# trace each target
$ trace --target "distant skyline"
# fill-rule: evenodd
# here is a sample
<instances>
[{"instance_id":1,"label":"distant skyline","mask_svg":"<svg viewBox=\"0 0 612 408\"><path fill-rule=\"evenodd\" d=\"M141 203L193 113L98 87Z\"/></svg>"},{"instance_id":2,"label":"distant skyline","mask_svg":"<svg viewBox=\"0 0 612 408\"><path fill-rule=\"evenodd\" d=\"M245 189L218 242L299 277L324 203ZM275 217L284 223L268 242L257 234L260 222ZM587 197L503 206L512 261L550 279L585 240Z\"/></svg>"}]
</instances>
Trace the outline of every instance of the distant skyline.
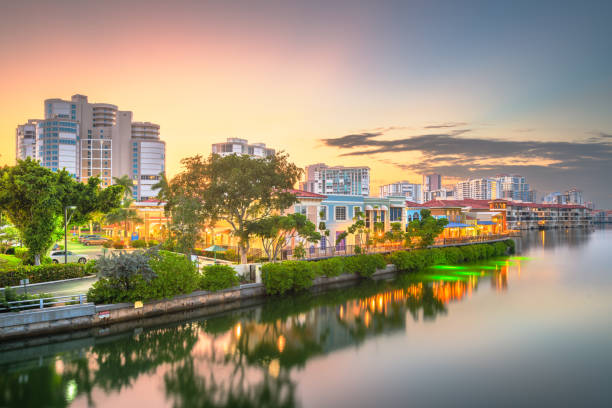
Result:
<instances>
[{"instance_id":1,"label":"distant skyline","mask_svg":"<svg viewBox=\"0 0 612 408\"><path fill-rule=\"evenodd\" d=\"M14 163L16 125L43 116L43 99L68 98L77 92L88 96L90 101L112 103L135 112L134 120L158 122L162 139L167 142L167 169L170 177L179 170L182 157L210 153L212 144L237 136L290 154L292 160L302 167L317 162L342 166L371 166L371 191L377 192L380 185L403 180L421 183L420 173L440 172L446 185L449 178L519 173L541 194L577 187L599 207L612 208L612 190L609 186L612 162L612 1L518 1L508 2L476 1L241 1L219 2L187 1L0 1L0 51L4 58L0 70L0 164Z\"/></svg>"}]
</instances>

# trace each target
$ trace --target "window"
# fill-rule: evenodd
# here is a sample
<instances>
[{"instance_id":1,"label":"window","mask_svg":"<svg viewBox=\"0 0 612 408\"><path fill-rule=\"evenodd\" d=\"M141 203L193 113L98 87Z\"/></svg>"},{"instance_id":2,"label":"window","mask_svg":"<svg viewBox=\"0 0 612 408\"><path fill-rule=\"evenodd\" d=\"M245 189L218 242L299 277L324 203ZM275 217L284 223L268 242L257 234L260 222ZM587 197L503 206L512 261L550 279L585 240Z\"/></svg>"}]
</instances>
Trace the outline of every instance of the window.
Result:
<instances>
[{"instance_id":1,"label":"window","mask_svg":"<svg viewBox=\"0 0 612 408\"><path fill-rule=\"evenodd\" d=\"M319 216L321 221L326 221L327 219L327 206L320 206L319 209Z\"/></svg>"},{"instance_id":2,"label":"window","mask_svg":"<svg viewBox=\"0 0 612 408\"><path fill-rule=\"evenodd\" d=\"M297 205L295 207L295 213L305 215L307 215L307 206Z\"/></svg>"},{"instance_id":3,"label":"window","mask_svg":"<svg viewBox=\"0 0 612 408\"><path fill-rule=\"evenodd\" d=\"M390 210L390 221L393 222L397 221L401 221L402 217L402 208L396 207L391 207Z\"/></svg>"},{"instance_id":4,"label":"window","mask_svg":"<svg viewBox=\"0 0 612 408\"><path fill-rule=\"evenodd\" d=\"M338 221L345 221L346 219L346 207L344 206L336 206L335 209L335 219Z\"/></svg>"},{"instance_id":5,"label":"window","mask_svg":"<svg viewBox=\"0 0 612 408\"><path fill-rule=\"evenodd\" d=\"M357 213L361 212L361 208L360 206L356 206L354 207L353 208L353 212L354 218L357 214Z\"/></svg>"}]
</instances>

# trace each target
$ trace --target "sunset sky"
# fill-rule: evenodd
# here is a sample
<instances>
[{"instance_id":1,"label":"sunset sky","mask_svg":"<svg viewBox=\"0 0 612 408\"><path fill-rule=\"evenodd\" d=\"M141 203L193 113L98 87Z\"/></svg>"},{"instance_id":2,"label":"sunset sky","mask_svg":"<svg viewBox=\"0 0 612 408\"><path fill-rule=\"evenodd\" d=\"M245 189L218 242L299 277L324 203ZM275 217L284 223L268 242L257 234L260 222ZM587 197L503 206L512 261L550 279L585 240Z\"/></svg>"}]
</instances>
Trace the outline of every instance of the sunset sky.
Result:
<instances>
[{"instance_id":1,"label":"sunset sky","mask_svg":"<svg viewBox=\"0 0 612 408\"><path fill-rule=\"evenodd\" d=\"M525 175L539 194L577 186L599 207L612 207L610 180L612 173L612 1L479 1L230 1L0 1L0 164L14 163L15 125L43 115L43 99L54 97L68 99L75 93L88 95L90 101L112 103L134 112L134 120L158 122L167 145L167 168L170 176L180 170L180 158L199 153L209 155L212 143L239 136L289 153L299 166L316 163L371 166L373 193L381 183L403 180L420 181L420 172L438 171L445 177L491 176L500 172L515 172Z\"/></svg>"}]
</instances>

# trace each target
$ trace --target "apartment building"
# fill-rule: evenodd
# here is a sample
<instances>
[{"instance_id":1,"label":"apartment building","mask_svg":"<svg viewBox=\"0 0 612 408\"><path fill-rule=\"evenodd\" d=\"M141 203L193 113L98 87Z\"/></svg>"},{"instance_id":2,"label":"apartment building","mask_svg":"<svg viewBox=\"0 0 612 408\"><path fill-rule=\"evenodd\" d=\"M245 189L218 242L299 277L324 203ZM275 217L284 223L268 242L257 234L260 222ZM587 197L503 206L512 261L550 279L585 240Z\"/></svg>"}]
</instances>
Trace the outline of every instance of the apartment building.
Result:
<instances>
[{"instance_id":1,"label":"apartment building","mask_svg":"<svg viewBox=\"0 0 612 408\"><path fill-rule=\"evenodd\" d=\"M457 183L455 189L455 199L458 200L468 199L487 200L499 198L498 195L500 191L500 182L494 179L484 178L473 178Z\"/></svg>"},{"instance_id":2,"label":"apartment building","mask_svg":"<svg viewBox=\"0 0 612 408\"><path fill-rule=\"evenodd\" d=\"M535 202L536 200L536 192L530 189L530 185L526 182L526 178L522 176L514 174L515 175L501 174L491 178L497 182L498 182L499 192L495 198L500 198L514 201Z\"/></svg>"},{"instance_id":3,"label":"apartment building","mask_svg":"<svg viewBox=\"0 0 612 408\"><path fill-rule=\"evenodd\" d=\"M422 194L422 184L417 184L411 183L407 181L401 181L399 182L393 183L385 185L379 187L379 193L380 197L388 197L392 196L397 197L401 196L405 198L410 201L419 203L423 201Z\"/></svg>"},{"instance_id":4,"label":"apartment building","mask_svg":"<svg viewBox=\"0 0 612 408\"><path fill-rule=\"evenodd\" d=\"M501 199L490 201L491 209L502 212L508 229L518 230L537 229L586 227L591 226L593 222L590 210L585 206L573 204L559 204L516 202Z\"/></svg>"},{"instance_id":5,"label":"apartment building","mask_svg":"<svg viewBox=\"0 0 612 408\"><path fill-rule=\"evenodd\" d=\"M249 144L247 139L233 138L227 138L226 142L220 143L212 144L212 153L218 154L222 156L226 156L231 154L244 155L259 158L263 158L275 155L275 149L267 148L264 143L255 143Z\"/></svg>"},{"instance_id":6,"label":"apartment building","mask_svg":"<svg viewBox=\"0 0 612 408\"><path fill-rule=\"evenodd\" d=\"M431 191L440 190L442 187L441 175L439 174L430 174L428 175L423 175L423 181L422 185L423 187L423 191Z\"/></svg>"},{"instance_id":7,"label":"apartment building","mask_svg":"<svg viewBox=\"0 0 612 408\"><path fill-rule=\"evenodd\" d=\"M38 120L32 119L27 121L27 123L17 126L16 133L16 157L18 160L22 160L28 157L36 158L36 138L37 124Z\"/></svg>"},{"instance_id":8,"label":"apartment building","mask_svg":"<svg viewBox=\"0 0 612 408\"><path fill-rule=\"evenodd\" d=\"M134 182L134 200L140 200L155 196L150 186L156 182L161 172L165 171L165 143L159 139L159 125L148 122L132 122L132 112L119 110L116 105L105 103L90 103L85 95L75 94L68 100L53 98L44 101L44 120L31 120L25 125L17 126L17 159L31 157L37 159L43 166L56 171L64 168L79 181L86 182L91 176L100 178L104 187L113 184L113 177L129 176ZM34 147L28 148L31 144L29 132L32 124L36 125L36 135Z\"/></svg>"},{"instance_id":9,"label":"apartment building","mask_svg":"<svg viewBox=\"0 0 612 408\"><path fill-rule=\"evenodd\" d=\"M319 194L349 195L369 196L370 192L370 167L359 167L329 166L323 163L306 166L305 177L305 181L301 183L301 190Z\"/></svg>"}]
</instances>

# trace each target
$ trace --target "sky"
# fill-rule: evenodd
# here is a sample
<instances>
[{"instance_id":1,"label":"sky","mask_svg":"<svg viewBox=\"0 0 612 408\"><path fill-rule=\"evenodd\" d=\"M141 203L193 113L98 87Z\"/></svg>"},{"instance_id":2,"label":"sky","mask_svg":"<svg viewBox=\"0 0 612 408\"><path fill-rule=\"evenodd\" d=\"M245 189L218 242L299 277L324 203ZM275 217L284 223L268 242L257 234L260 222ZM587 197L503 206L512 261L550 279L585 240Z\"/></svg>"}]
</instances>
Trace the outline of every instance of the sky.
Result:
<instances>
[{"instance_id":1,"label":"sky","mask_svg":"<svg viewBox=\"0 0 612 408\"><path fill-rule=\"evenodd\" d=\"M134 112L134 120L158 122L167 145L167 169L170 176L180 171L180 159L196 154L209 155L212 144L236 136L286 151L299 167L322 161L330 165L371 166L372 192L381 184L404 180L421 183L421 173L440 172L446 185L460 178L490 176L500 173L524 174L538 194L577 187L600 208L612 208L612 191L609 187L612 161L612 1L318 1L113 1L18 1L0 0L0 164L12 164L15 156L15 126L43 115L43 99L85 94L90 101L110 103Z\"/></svg>"}]
</instances>

